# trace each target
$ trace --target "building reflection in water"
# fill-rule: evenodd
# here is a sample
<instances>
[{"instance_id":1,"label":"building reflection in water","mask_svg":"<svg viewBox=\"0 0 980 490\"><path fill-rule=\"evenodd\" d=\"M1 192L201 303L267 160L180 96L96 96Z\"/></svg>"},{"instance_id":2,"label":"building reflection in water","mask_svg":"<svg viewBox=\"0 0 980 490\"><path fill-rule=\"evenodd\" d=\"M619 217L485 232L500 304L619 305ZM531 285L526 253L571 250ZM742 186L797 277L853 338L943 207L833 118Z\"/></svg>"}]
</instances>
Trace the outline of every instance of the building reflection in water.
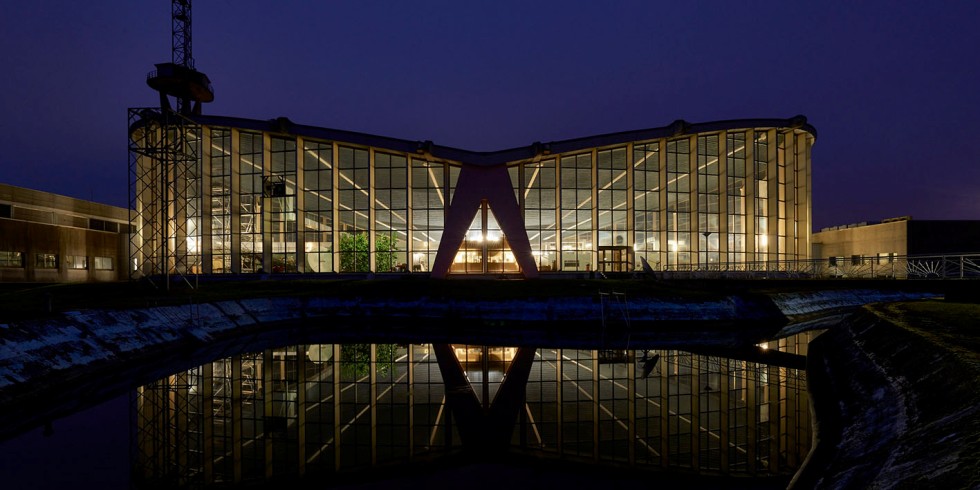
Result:
<instances>
[{"instance_id":1,"label":"building reflection in water","mask_svg":"<svg viewBox=\"0 0 980 490\"><path fill-rule=\"evenodd\" d=\"M136 398L135 477L143 482L194 487L363 469L460 452L465 447L460 423L465 422L447 401L446 384L436 355L437 345L349 344L315 344L238 355L175 374L139 389ZM791 474L798 468L810 447L811 426L804 370L672 350L593 350L536 348L520 403L516 405L509 447L532 454L538 452L567 459L697 471L702 473L756 476ZM518 349L514 348L448 345L470 385L478 407L486 411L496 402ZM762 347L805 356L810 333L763 343Z\"/></svg>"}]
</instances>

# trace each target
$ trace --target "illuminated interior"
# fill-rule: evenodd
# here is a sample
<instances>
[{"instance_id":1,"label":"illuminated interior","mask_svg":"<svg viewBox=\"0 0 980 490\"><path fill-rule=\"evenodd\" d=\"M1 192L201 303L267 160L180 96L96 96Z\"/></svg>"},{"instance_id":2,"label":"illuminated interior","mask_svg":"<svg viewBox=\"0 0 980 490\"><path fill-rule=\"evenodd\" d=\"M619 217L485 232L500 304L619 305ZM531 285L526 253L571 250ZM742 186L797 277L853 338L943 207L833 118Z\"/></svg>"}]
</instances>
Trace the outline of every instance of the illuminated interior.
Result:
<instances>
[{"instance_id":1,"label":"illuminated interior","mask_svg":"<svg viewBox=\"0 0 980 490\"><path fill-rule=\"evenodd\" d=\"M539 273L582 272L624 273L643 270L643 260L655 271L727 271L782 270L787 262L810 258L810 154L815 130L794 120L756 120L707 123L678 134L672 127L580 139L501 152L477 153L427 146L420 143L303 126L290 135L263 122L209 116L187 131L187 147L194 151L196 162L175 177L169 220L156 219L162 211L153 152L133 153L138 230L132 260L145 275L162 269L165 251L172 269L200 273L431 273L448 223L459 174L475 167L466 160L496 158L507 170L529 248L504 235L486 197L477 215L460 217L469 223L460 245L447 253L450 274L526 274L518 264L533 264ZM152 138L145 137L137 144L152 145Z\"/></svg>"}]
</instances>

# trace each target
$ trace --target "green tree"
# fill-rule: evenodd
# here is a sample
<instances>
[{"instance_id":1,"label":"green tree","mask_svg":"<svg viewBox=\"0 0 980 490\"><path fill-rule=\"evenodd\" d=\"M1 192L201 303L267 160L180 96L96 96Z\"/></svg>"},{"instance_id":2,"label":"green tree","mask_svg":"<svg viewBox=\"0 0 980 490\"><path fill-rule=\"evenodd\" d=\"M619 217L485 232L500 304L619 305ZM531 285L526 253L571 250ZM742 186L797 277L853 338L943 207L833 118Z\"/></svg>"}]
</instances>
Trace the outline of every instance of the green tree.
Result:
<instances>
[{"instance_id":1,"label":"green tree","mask_svg":"<svg viewBox=\"0 0 980 490\"><path fill-rule=\"evenodd\" d=\"M376 235L376 255L375 259L377 272L393 272L396 265L395 263L396 255L394 252L397 250L395 242L390 235Z\"/></svg>"},{"instance_id":2,"label":"green tree","mask_svg":"<svg viewBox=\"0 0 980 490\"><path fill-rule=\"evenodd\" d=\"M369 238L367 232L362 231L358 232L343 232L340 237L340 272L370 272ZM390 272L394 270L397 249L396 244L390 235L376 234L375 252L376 272Z\"/></svg>"},{"instance_id":3,"label":"green tree","mask_svg":"<svg viewBox=\"0 0 980 490\"><path fill-rule=\"evenodd\" d=\"M340 272L370 272L370 265L368 236L367 232L345 232L340 235Z\"/></svg>"},{"instance_id":4,"label":"green tree","mask_svg":"<svg viewBox=\"0 0 980 490\"><path fill-rule=\"evenodd\" d=\"M370 357L370 344L341 344L341 371L343 376L348 379L357 379L369 375ZM397 344L376 344L376 368L378 376L383 376L392 371L394 364Z\"/></svg>"}]
</instances>

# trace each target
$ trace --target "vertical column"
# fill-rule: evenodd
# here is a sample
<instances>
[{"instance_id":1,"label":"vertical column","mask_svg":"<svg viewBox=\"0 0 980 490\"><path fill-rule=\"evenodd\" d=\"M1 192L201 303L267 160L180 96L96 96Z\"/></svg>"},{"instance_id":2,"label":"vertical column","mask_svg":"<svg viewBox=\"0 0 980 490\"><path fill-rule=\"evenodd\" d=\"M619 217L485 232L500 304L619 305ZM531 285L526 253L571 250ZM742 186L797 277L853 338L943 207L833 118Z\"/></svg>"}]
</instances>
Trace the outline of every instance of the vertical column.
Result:
<instances>
[{"instance_id":1,"label":"vertical column","mask_svg":"<svg viewBox=\"0 0 980 490\"><path fill-rule=\"evenodd\" d=\"M371 342L369 353L369 373L370 395L369 408L370 406L370 443L371 465L376 467L377 463L377 400L378 396L377 391L377 344ZM373 213L373 204L372 206L372 215Z\"/></svg>"},{"instance_id":2,"label":"vertical column","mask_svg":"<svg viewBox=\"0 0 980 490\"><path fill-rule=\"evenodd\" d=\"M297 441L298 449L297 453L298 463L297 471L300 476L305 475L306 455L306 428L307 418L306 414L307 396L307 385L308 381L307 370L307 356L304 350L304 346L301 345L297 347L297 373L298 377L296 401L297 425Z\"/></svg>"},{"instance_id":3,"label":"vertical column","mask_svg":"<svg viewBox=\"0 0 980 490\"><path fill-rule=\"evenodd\" d=\"M629 350L627 353L627 411L627 430L628 452L628 461L631 466L635 465L636 461L636 446L637 442L636 429L636 404L638 401L636 394L636 372L635 350L631 357ZM632 190L631 189L629 195L632 202ZM629 155L632 155L632 148L630 148ZM633 189L631 185L628 188ZM632 211L629 215L632 216Z\"/></svg>"},{"instance_id":4,"label":"vertical column","mask_svg":"<svg viewBox=\"0 0 980 490\"><path fill-rule=\"evenodd\" d=\"M301 137L297 137L296 160L295 207L294 211L296 216L296 267L298 272L308 272L306 265L305 209L306 186L305 179L305 161L306 157L305 140Z\"/></svg>"},{"instance_id":5,"label":"vertical column","mask_svg":"<svg viewBox=\"0 0 980 490\"><path fill-rule=\"evenodd\" d=\"M594 147L590 155L591 161L591 172L590 170L591 182L591 241L592 245L590 251L591 270L596 271L600 269L599 265L598 244L598 233L597 229L599 225L598 212L598 150ZM597 366L597 356L592 356L596 363L596 371L598 371ZM597 422L599 417L596 417Z\"/></svg>"},{"instance_id":6,"label":"vertical column","mask_svg":"<svg viewBox=\"0 0 980 490\"><path fill-rule=\"evenodd\" d=\"M700 211L700 207L698 194L699 190L699 175L702 170L699 167L700 164L698 156L698 135L695 134L688 137L689 141L689 153L688 157L689 167L689 171L687 177L690 183L689 190L689 195L690 209L689 213L690 231L688 231L690 244L690 256L691 270L695 270L707 264L700 264L700 237L701 232L699 215Z\"/></svg>"},{"instance_id":7,"label":"vertical column","mask_svg":"<svg viewBox=\"0 0 980 490\"><path fill-rule=\"evenodd\" d=\"M719 416L720 446L721 450L720 459L720 467L722 474L730 474L729 450L730 440L729 434L730 430L729 411L730 396L729 371L729 359L720 358L719 379L719 393L720 397L719 410Z\"/></svg>"},{"instance_id":8,"label":"vertical column","mask_svg":"<svg viewBox=\"0 0 980 490\"><path fill-rule=\"evenodd\" d=\"M230 222L231 234L231 271L234 273L241 273L241 195L240 172L240 132L236 129L231 129L231 159L229 163L231 170Z\"/></svg>"},{"instance_id":9,"label":"vertical column","mask_svg":"<svg viewBox=\"0 0 980 490\"><path fill-rule=\"evenodd\" d=\"M207 126L201 126L201 186L200 193L201 199L200 210L200 222L198 246L201 254L202 272L206 274L212 273L213 264L212 255L212 232L213 216L211 195L212 195L211 128Z\"/></svg>"},{"instance_id":10,"label":"vertical column","mask_svg":"<svg viewBox=\"0 0 980 490\"><path fill-rule=\"evenodd\" d=\"M214 481L213 429L215 421L214 419L213 398L213 363L207 363L201 367L201 395L203 448L202 449L204 483L207 485ZM210 216L210 212L203 214L206 217Z\"/></svg>"},{"instance_id":11,"label":"vertical column","mask_svg":"<svg viewBox=\"0 0 980 490\"><path fill-rule=\"evenodd\" d=\"M691 468L696 471L700 469L700 442L702 422L701 421L700 396L701 391L700 374L700 360L698 355L693 354L689 354L691 359L691 384L690 388L691 396L690 409L691 431Z\"/></svg>"},{"instance_id":12,"label":"vertical column","mask_svg":"<svg viewBox=\"0 0 980 490\"><path fill-rule=\"evenodd\" d=\"M659 203L659 223L660 247L658 259L658 263L663 264L668 264L667 257L669 251L667 227L668 220L667 205L667 153L666 138L659 140L659 149L658 154L659 162L658 166L659 184L659 193L658 197Z\"/></svg>"},{"instance_id":13,"label":"vertical column","mask_svg":"<svg viewBox=\"0 0 980 490\"><path fill-rule=\"evenodd\" d=\"M409 154L406 157L406 203L407 207L405 221L406 219L406 263L408 268L408 272L412 272L415 263L414 254L414 239L415 233L414 216L414 181L413 177L415 165L413 156ZM412 360L411 353L411 345L409 345L409 367L411 367ZM410 456L412 452L410 449Z\"/></svg>"},{"instance_id":14,"label":"vertical column","mask_svg":"<svg viewBox=\"0 0 980 490\"><path fill-rule=\"evenodd\" d=\"M769 472L774 474L778 473L780 469L779 460L779 449L780 437L779 424L781 419L780 400L780 388L783 384L780 373L783 369L773 366L767 366L763 368L768 370L767 384L769 411L769 442L768 446L769 462Z\"/></svg>"},{"instance_id":15,"label":"vertical column","mask_svg":"<svg viewBox=\"0 0 980 490\"><path fill-rule=\"evenodd\" d=\"M786 218L786 259L795 261L802 258L799 253L799 233L797 223L796 206L797 202L796 193L796 145L797 139L793 130L784 135L785 148L784 152L785 158L785 182L782 191L785 196Z\"/></svg>"},{"instance_id":16,"label":"vertical column","mask_svg":"<svg viewBox=\"0 0 980 490\"><path fill-rule=\"evenodd\" d=\"M242 481L242 454L243 450L242 433L242 381L241 358L240 354L232 357L232 377L231 381L232 391L232 398L231 402L232 412L232 436L231 449L233 460L233 480L236 484Z\"/></svg>"},{"instance_id":17,"label":"vertical column","mask_svg":"<svg viewBox=\"0 0 980 490\"><path fill-rule=\"evenodd\" d=\"M768 152L767 157L767 184L768 188L767 211L766 209L768 226L767 235L767 262L772 262L778 260L779 246L778 234L779 230L779 218L778 207L779 203L778 184L778 163L777 159L778 143L777 133L775 129L769 129L767 139L768 143L767 148ZM767 264L767 271L773 267Z\"/></svg>"},{"instance_id":18,"label":"vertical column","mask_svg":"<svg viewBox=\"0 0 980 490\"><path fill-rule=\"evenodd\" d=\"M341 467L341 439L342 435L341 426L341 367L340 363L341 357L341 344L333 344L333 363L332 363L334 416L333 421L334 434L333 438L334 448L334 466L336 471L339 471ZM336 155L336 144L335 146L335 157Z\"/></svg>"},{"instance_id":19,"label":"vertical column","mask_svg":"<svg viewBox=\"0 0 980 490\"><path fill-rule=\"evenodd\" d=\"M731 269L731 264L728 264L729 223L728 210L728 194L729 190L728 171L727 165L728 161L727 132L721 132L718 136L719 147L718 154L719 183L718 185L719 213L718 217L719 223L719 234L718 238L719 254L719 261L726 265L722 265L722 270Z\"/></svg>"},{"instance_id":20,"label":"vertical column","mask_svg":"<svg viewBox=\"0 0 980 490\"><path fill-rule=\"evenodd\" d=\"M369 270L372 272L377 272L376 261L376 233L378 232L376 220L375 163L376 154L374 148L370 147L368 150L369 156L369 164L368 171L369 175L368 190L368 197L369 211L368 228Z\"/></svg>"},{"instance_id":21,"label":"vertical column","mask_svg":"<svg viewBox=\"0 0 980 490\"><path fill-rule=\"evenodd\" d=\"M273 435L268 422L273 414L274 389L276 384L273 371L273 351L267 348L263 353L263 365L261 373L262 379L261 383L263 396L264 416L263 430L265 471L265 477L268 479L273 476ZM263 230L264 237L270 236ZM264 264L268 264L272 262L264 262Z\"/></svg>"},{"instance_id":22,"label":"vertical column","mask_svg":"<svg viewBox=\"0 0 980 490\"><path fill-rule=\"evenodd\" d=\"M171 399L173 416L175 420L174 426L174 442L173 449L176 453L177 473L184 482L191 470L189 466L189 453L191 449L194 435L188 430L191 416L189 409L187 386L188 388L188 373L185 371L170 377L171 383Z\"/></svg>"},{"instance_id":23,"label":"vertical column","mask_svg":"<svg viewBox=\"0 0 980 490\"><path fill-rule=\"evenodd\" d=\"M339 146L335 141L332 145L332 153L333 171L331 172L332 184L331 189L332 197L331 202L332 224L331 233L332 241L331 252L333 263L333 271L340 272L341 268L340 253L339 213L339 176L340 172L339 155ZM337 357L339 361L339 350ZM338 469L339 467L339 458L338 460Z\"/></svg>"},{"instance_id":24,"label":"vertical column","mask_svg":"<svg viewBox=\"0 0 980 490\"><path fill-rule=\"evenodd\" d=\"M593 422L592 426L593 430L593 452L592 456L595 461L599 460L600 414L599 373L598 350L591 350L592 368L592 416ZM593 170L595 167L595 163L593 163ZM593 211L595 210L595 206L593 206ZM593 226L593 233L595 229Z\"/></svg>"},{"instance_id":25,"label":"vertical column","mask_svg":"<svg viewBox=\"0 0 980 490\"><path fill-rule=\"evenodd\" d=\"M748 262L755 262L756 225L756 201L755 142L755 132L752 128L745 132L745 204L746 210L744 226L746 231L745 246L745 260Z\"/></svg>"},{"instance_id":26,"label":"vertical column","mask_svg":"<svg viewBox=\"0 0 980 490\"><path fill-rule=\"evenodd\" d=\"M562 409L563 387L563 370L562 361L563 352L560 348L556 350L556 402L556 422L557 426L556 435L556 441L559 456L563 455L563 413Z\"/></svg>"},{"instance_id":27,"label":"vertical column","mask_svg":"<svg viewBox=\"0 0 980 490\"><path fill-rule=\"evenodd\" d=\"M272 244L273 236L271 222L271 198L266 197L264 191L260 194L261 204L261 236L263 252L262 259L262 269L267 273L271 273L273 261L272 256ZM271 175L271 137L269 133L262 132L263 148L263 153L262 178L264 183L265 179Z\"/></svg>"},{"instance_id":28,"label":"vertical column","mask_svg":"<svg viewBox=\"0 0 980 490\"><path fill-rule=\"evenodd\" d=\"M562 190L561 181L561 156L555 155L555 199L553 203L554 212L555 234L554 241L556 245L555 252L557 254L555 270L563 270L562 243L561 203L561 194ZM558 360L559 366L561 359L560 354L561 350L559 349L559 355ZM561 380L559 377L559 385Z\"/></svg>"},{"instance_id":29,"label":"vertical column","mask_svg":"<svg viewBox=\"0 0 980 490\"><path fill-rule=\"evenodd\" d=\"M756 391L757 387L757 375L758 365L751 365L746 361L745 366L746 409L747 417L746 423L747 427L747 464L750 475L755 475L757 471L757 430L758 414L757 395Z\"/></svg>"},{"instance_id":30,"label":"vertical column","mask_svg":"<svg viewBox=\"0 0 980 490\"><path fill-rule=\"evenodd\" d=\"M674 362L676 351L662 351L660 375L660 395L661 445L660 449L661 461L661 466L665 468L669 466L669 453L670 449L669 442L669 374L669 363Z\"/></svg>"},{"instance_id":31,"label":"vertical column","mask_svg":"<svg viewBox=\"0 0 980 490\"><path fill-rule=\"evenodd\" d=\"M812 194L811 189L812 177L811 173L812 163L811 153L812 137L806 133L798 134L799 155L797 162L798 168L802 169L797 176L798 181L797 185L800 186L799 199L799 228L801 240L800 248L806 258L810 258L812 254L811 247L812 214L811 204Z\"/></svg>"},{"instance_id":32,"label":"vertical column","mask_svg":"<svg viewBox=\"0 0 980 490\"><path fill-rule=\"evenodd\" d=\"M629 143L626 148L626 177L627 181L626 190L626 220L627 244L631 244L627 250L627 271L633 271L637 270L634 244L636 244L635 233L635 197L634 174L635 169L634 160L634 143ZM631 449L634 444L631 442Z\"/></svg>"},{"instance_id":33,"label":"vertical column","mask_svg":"<svg viewBox=\"0 0 980 490\"><path fill-rule=\"evenodd\" d=\"M414 365L415 363L414 344L409 343L407 349L407 364L408 412L408 435L408 455L410 461L414 459L415 444L414 440L415 428L415 415L414 411L415 405L415 380Z\"/></svg>"},{"instance_id":34,"label":"vertical column","mask_svg":"<svg viewBox=\"0 0 980 490\"><path fill-rule=\"evenodd\" d=\"M481 237L488 237L488 204L487 200L483 200L480 205L479 209L481 224ZM484 396L484 408L490 407L488 398L489 389L487 383L487 362L486 358L487 354L487 346L483 346L483 357L482 355L484 370L483 384ZM486 239L481 241L481 272L485 275L488 271L488 244Z\"/></svg>"}]
</instances>

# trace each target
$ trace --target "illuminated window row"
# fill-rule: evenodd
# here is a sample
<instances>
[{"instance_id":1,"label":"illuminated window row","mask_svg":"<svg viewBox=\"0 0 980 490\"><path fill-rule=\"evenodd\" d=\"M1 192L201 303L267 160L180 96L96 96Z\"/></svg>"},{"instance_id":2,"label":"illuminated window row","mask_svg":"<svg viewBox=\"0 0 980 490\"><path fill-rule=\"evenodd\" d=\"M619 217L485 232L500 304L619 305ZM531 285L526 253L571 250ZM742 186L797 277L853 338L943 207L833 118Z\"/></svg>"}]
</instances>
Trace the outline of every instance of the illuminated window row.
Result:
<instances>
[{"instance_id":1,"label":"illuminated window row","mask_svg":"<svg viewBox=\"0 0 980 490\"><path fill-rule=\"evenodd\" d=\"M808 258L810 221L809 152L814 137L804 130L760 128L698 134L571 152L507 164L535 265L540 272L627 272L641 270L644 262L655 270L778 270L783 262ZM205 128L199 166L209 171L187 170L186 208L169 235L169 247L186 247L191 272L342 273L353 272L406 273L430 271L440 246L460 169L465 163L437 160L426 155L230 128ZM520 272L510 238L505 235L488 201L472 219L462 242L455 247L450 273L506 274ZM158 193L144 192L143 219L158 213ZM162 244L144 247L151 254L161 253Z\"/></svg>"}]
</instances>

